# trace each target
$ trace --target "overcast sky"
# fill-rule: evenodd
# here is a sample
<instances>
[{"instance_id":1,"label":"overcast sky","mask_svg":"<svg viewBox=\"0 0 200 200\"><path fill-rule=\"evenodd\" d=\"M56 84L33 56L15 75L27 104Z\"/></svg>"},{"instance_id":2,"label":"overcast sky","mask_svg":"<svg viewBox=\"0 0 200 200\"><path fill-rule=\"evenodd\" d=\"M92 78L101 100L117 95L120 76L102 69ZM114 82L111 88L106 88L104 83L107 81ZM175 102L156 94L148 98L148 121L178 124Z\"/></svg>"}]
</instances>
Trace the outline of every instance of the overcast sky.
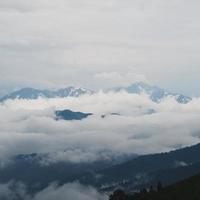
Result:
<instances>
[{"instance_id":1,"label":"overcast sky","mask_svg":"<svg viewBox=\"0 0 200 200\"><path fill-rule=\"evenodd\" d=\"M199 85L200 81L200 1L198 0L72 0L36 0L32 1L22 0L0 0L0 94L21 87L30 86L42 88L56 88L71 85L82 86L92 88L104 88L121 84L128 84L137 80L148 80L148 81L172 91L176 91L190 95L200 95Z\"/></svg>"}]
</instances>

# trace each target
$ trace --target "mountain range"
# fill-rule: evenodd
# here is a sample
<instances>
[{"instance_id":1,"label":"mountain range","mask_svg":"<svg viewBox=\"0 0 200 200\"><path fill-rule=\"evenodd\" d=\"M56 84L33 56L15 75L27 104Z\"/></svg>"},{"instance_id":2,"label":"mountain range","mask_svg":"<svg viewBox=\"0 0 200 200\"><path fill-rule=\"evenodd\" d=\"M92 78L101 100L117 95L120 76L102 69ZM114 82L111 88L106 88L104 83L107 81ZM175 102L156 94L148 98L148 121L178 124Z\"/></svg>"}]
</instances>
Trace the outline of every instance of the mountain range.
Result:
<instances>
[{"instance_id":1,"label":"mountain range","mask_svg":"<svg viewBox=\"0 0 200 200\"><path fill-rule=\"evenodd\" d=\"M98 179L92 174L86 174L78 179L85 184L91 184L100 189L104 191L106 190L111 191L117 188L123 188L129 191L135 189L139 189L142 187L148 186L152 184L156 184L158 181L162 181L166 185L168 185L181 180L200 173L200 144L166 153L162 153L149 155L139 156L136 158L118 165L113 166L102 170L96 171L96 174L98 174Z\"/></svg>"},{"instance_id":2,"label":"mountain range","mask_svg":"<svg viewBox=\"0 0 200 200\"><path fill-rule=\"evenodd\" d=\"M81 120L88 117L89 116L93 114L91 113L76 112L69 110L57 110L56 112L55 110L56 120L64 119L62 120Z\"/></svg>"},{"instance_id":3,"label":"mountain range","mask_svg":"<svg viewBox=\"0 0 200 200\"><path fill-rule=\"evenodd\" d=\"M191 102L191 98L187 96L181 94L169 92L166 90L160 88L156 86L151 85L145 82L136 82L131 85L127 87L120 87L112 89L113 90L117 92L121 91L125 91L129 93L138 94L147 94L150 98L151 100L155 102L159 102L163 99L167 97L174 97L178 103L182 103L184 104L189 102L190 100Z\"/></svg>"},{"instance_id":4,"label":"mountain range","mask_svg":"<svg viewBox=\"0 0 200 200\"><path fill-rule=\"evenodd\" d=\"M121 199L126 200L196 200L200 199L200 174L193 176L184 180L171 185L163 188L161 182L158 182L157 186L153 185L148 188L144 188L139 191L141 192L130 193L126 193L122 190L118 189L114 193L110 195L109 200L117 200Z\"/></svg>"},{"instance_id":5,"label":"mountain range","mask_svg":"<svg viewBox=\"0 0 200 200\"><path fill-rule=\"evenodd\" d=\"M0 98L0 102L7 101L5 100L12 99L28 99L47 98L51 98L62 97L60 98L69 97L78 97L86 94L91 95L95 93L95 92L89 89L82 88L68 87L67 88L56 90L40 90L32 88L23 88L21 89L6 95ZM131 85L127 87L120 87L114 88L107 90L107 92L111 91L116 92L125 91L132 94L147 94L150 98L151 100L155 102L159 102L166 97L174 97L178 103L182 103L183 104L188 103L192 99L189 97L181 94L169 92L156 86L151 86L153 85L143 82L136 82Z\"/></svg>"},{"instance_id":6,"label":"mountain range","mask_svg":"<svg viewBox=\"0 0 200 200\"><path fill-rule=\"evenodd\" d=\"M163 185L166 186L182 180L200 173L200 144L198 144L193 146L165 153L140 156L134 156L123 158L117 158L117 160L98 161L91 163L69 163L64 161L47 164L41 164L48 155L42 154L20 155L15 157L4 167L0 168L0 182L3 183L13 180L25 183L32 190L39 190L46 187L52 182L57 182L61 184L77 181L85 185L91 185L102 191L113 191L117 188L122 188L129 192L137 190L144 187L148 187L151 185L155 185L158 181L162 181Z\"/></svg>"},{"instance_id":7,"label":"mountain range","mask_svg":"<svg viewBox=\"0 0 200 200\"><path fill-rule=\"evenodd\" d=\"M0 102L7 101L5 100L12 99L30 99L47 98L51 98L62 97L60 98L69 97L78 97L82 95L87 94L91 95L93 92L90 90L84 88L68 87L67 88L56 90L42 90L31 88L23 88L21 89L6 95L0 98Z\"/></svg>"}]
</instances>

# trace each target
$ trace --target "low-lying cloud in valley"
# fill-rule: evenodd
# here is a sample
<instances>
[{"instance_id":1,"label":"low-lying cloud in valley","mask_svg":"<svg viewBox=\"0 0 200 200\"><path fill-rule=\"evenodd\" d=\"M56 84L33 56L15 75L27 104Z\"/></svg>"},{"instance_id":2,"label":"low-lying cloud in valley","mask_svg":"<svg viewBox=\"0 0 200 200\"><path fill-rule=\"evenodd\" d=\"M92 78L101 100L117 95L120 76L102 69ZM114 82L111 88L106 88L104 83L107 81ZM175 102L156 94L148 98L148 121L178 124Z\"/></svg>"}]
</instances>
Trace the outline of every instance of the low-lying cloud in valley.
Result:
<instances>
[{"instance_id":1,"label":"low-lying cloud in valley","mask_svg":"<svg viewBox=\"0 0 200 200\"><path fill-rule=\"evenodd\" d=\"M105 200L107 199L105 195L103 194L98 193L94 188L84 186L78 183L69 183L62 186L59 186L55 183L48 186L48 187L41 191L33 195L31 195L27 192L26 187L23 183L16 183L11 181L11 182L4 184L0 184L0 199L9 200L17 200L21 199L32 200L56 200L54 199L64 200L68 199L73 200Z\"/></svg>"},{"instance_id":2,"label":"low-lying cloud in valley","mask_svg":"<svg viewBox=\"0 0 200 200\"><path fill-rule=\"evenodd\" d=\"M172 98L167 98L159 103L152 102L146 95L129 94L125 92L111 93L100 92L91 96L87 95L76 98L72 97L66 98L45 99L29 100L8 100L0 105L0 158L5 160L11 156L20 154L41 153L50 153L45 159L43 163L48 163L62 161L77 163L88 162L92 162L100 160L107 160L121 155L144 154L167 151L181 147L198 143L200 140L200 127L199 123L200 117L200 99L194 99L186 104L180 104ZM54 110L70 109L74 111L89 112L94 114L80 121L75 121L55 120Z\"/></svg>"}]
</instances>

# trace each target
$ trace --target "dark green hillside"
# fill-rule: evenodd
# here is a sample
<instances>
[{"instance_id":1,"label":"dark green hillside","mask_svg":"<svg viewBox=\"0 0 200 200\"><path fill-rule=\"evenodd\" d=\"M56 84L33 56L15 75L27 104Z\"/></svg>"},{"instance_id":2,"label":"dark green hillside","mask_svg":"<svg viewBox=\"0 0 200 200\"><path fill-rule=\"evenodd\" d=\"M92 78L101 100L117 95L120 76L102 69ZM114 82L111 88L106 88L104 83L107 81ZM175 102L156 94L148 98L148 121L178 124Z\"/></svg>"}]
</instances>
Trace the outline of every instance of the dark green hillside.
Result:
<instances>
[{"instance_id":1,"label":"dark green hillside","mask_svg":"<svg viewBox=\"0 0 200 200\"><path fill-rule=\"evenodd\" d=\"M117 187L128 188L128 190L132 188L138 189L142 186L145 186L150 184L155 183L159 180L161 180L167 185L184 179L195 175L200 173L200 144L197 145L165 153L141 156L138 157L122 164L113 166L109 168L98 171L96 172L102 176L97 180L92 174L88 174L79 178L80 181L87 184L91 184L103 190L107 190L111 191Z\"/></svg>"},{"instance_id":2,"label":"dark green hillside","mask_svg":"<svg viewBox=\"0 0 200 200\"><path fill-rule=\"evenodd\" d=\"M151 189L145 189L141 190L141 192L133 194L125 194L122 190L118 190L113 193L110 197L109 199L112 200L199 200L200 198L200 175L196 175L196 176L190 178L167 187L162 189L158 187L155 189L151 187Z\"/></svg>"}]
</instances>

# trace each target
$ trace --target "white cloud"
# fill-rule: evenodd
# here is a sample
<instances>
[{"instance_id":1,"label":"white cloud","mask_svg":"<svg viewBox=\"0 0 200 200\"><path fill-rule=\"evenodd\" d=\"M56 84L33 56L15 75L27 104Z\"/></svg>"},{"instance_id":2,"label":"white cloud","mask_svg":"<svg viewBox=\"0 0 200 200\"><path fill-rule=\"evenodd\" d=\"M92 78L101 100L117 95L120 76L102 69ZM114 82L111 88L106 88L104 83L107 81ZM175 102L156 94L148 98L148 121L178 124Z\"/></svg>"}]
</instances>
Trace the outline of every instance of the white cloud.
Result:
<instances>
[{"instance_id":1,"label":"white cloud","mask_svg":"<svg viewBox=\"0 0 200 200\"><path fill-rule=\"evenodd\" d=\"M94 188L90 187L83 186L77 183L71 183L59 187L55 185L52 185L40 192L34 197L34 200L54 200L55 198L60 200L64 200L68 199L73 200L105 200L108 198L103 194L101 194L97 192Z\"/></svg>"},{"instance_id":2,"label":"white cloud","mask_svg":"<svg viewBox=\"0 0 200 200\"><path fill-rule=\"evenodd\" d=\"M102 82L105 86L106 84L106 88L120 86L128 86L133 83L138 81L147 82L147 81L144 75L141 75L133 73L129 73L123 74L123 75L117 72L102 72L104 73L95 74L94 76L95 82L99 82L99 86Z\"/></svg>"},{"instance_id":3,"label":"white cloud","mask_svg":"<svg viewBox=\"0 0 200 200\"><path fill-rule=\"evenodd\" d=\"M146 95L139 95L129 94L125 92L117 93L106 93L100 92L91 96L84 96L77 98L65 98L29 100L10 100L0 105L0 158L6 158L12 155L20 154L39 153L50 153L44 162L56 162L62 160L76 163L81 162L91 162L103 159L104 160L123 155L135 154L146 154L166 151L194 144L200 142L200 133L199 119L200 107L200 99L196 98L187 104L180 104L170 97L158 104L153 102ZM90 112L95 114L81 121L55 121L53 111L58 109L70 109L75 111ZM148 114L151 109L155 110L155 114ZM110 113L118 113L121 115L110 115ZM106 114L105 118L100 117L102 114Z\"/></svg>"},{"instance_id":4,"label":"white cloud","mask_svg":"<svg viewBox=\"0 0 200 200\"><path fill-rule=\"evenodd\" d=\"M16 200L21 198L22 199L30 200L30 196L27 194L25 185L21 183L16 183L11 181L11 182L3 184L0 184L0 199L9 200Z\"/></svg>"},{"instance_id":5,"label":"white cloud","mask_svg":"<svg viewBox=\"0 0 200 200\"><path fill-rule=\"evenodd\" d=\"M56 200L54 199L64 200L68 199L73 200L106 200L107 198L104 194L98 193L94 188L81 185L78 183L69 183L62 186L58 186L57 184L52 184L48 187L39 192L38 192L33 196L28 193L24 184L20 183L10 182L6 184L0 184L0 199L9 200L23 199L26 200Z\"/></svg>"}]
</instances>

